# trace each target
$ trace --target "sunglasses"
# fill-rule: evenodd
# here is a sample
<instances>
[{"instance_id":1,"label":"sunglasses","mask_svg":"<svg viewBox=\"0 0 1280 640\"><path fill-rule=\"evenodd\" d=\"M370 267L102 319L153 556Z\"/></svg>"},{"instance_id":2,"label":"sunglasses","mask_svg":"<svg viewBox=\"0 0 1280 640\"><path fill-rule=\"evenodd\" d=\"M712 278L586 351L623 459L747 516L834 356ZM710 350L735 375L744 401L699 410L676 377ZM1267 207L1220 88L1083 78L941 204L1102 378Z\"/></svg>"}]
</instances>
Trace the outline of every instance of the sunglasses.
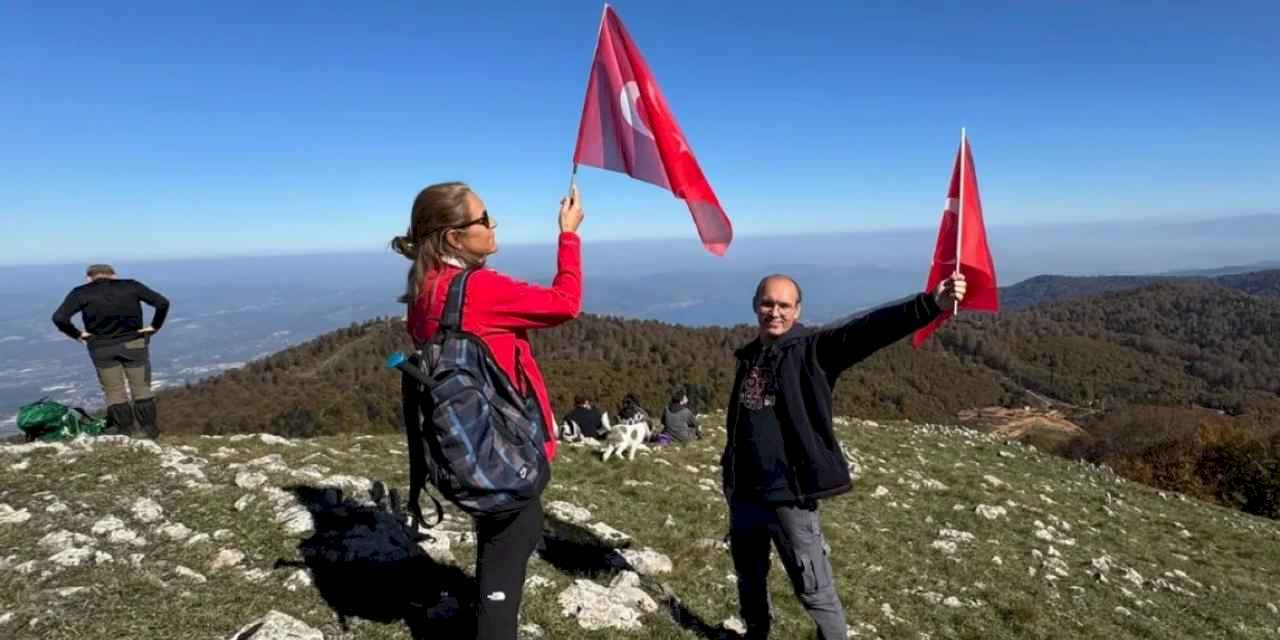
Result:
<instances>
[{"instance_id":1,"label":"sunglasses","mask_svg":"<svg viewBox=\"0 0 1280 640\"><path fill-rule=\"evenodd\" d=\"M491 228L495 228L496 224L492 221L487 210L487 208L479 218L456 226L450 227L450 229L458 230L462 230L478 224L482 224L486 227Z\"/></svg>"}]
</instances>

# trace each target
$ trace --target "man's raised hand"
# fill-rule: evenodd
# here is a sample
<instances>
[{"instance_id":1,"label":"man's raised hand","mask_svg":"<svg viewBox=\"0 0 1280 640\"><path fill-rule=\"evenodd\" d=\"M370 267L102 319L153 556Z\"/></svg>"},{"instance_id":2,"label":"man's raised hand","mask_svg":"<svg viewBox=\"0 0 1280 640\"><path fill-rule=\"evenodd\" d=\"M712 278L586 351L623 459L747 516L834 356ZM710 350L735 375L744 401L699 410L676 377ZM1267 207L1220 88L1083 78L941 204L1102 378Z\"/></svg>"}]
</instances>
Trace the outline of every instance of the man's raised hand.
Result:
<instances>
[{"instance_id":1,"label":"man's raised hand","mask_svg":"<svg viewBox=\"0 0 1280 640\"><path fill-rule=\"evenodd\" d=\"M966 290L965 276L961 273L957 273L950 277L940 282L934 294L938 306L944 309L953 307L963 301Z\"/></svg>"}]
</instances>

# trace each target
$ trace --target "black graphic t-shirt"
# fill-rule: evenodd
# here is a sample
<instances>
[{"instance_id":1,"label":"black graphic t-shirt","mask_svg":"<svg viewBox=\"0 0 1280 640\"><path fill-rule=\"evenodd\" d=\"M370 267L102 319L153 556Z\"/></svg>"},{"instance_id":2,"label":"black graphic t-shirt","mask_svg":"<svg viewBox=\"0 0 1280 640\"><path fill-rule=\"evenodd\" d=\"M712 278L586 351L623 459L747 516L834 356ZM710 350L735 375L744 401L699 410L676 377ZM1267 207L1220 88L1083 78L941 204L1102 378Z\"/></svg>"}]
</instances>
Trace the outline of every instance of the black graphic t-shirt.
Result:
<instances>
[{"instance_id":1,"label":"black graphic t-shirt","mask_svg":"<svg viewBox=\"0 0 1280 640\"><path fill-rule=\"evenodd\" d=\"M745 374L739 394L740 409L735 430L734 473L735 497L768 502L787 502L796 499L788 483L788 470L780 422L776 410L777 389L772 349L765 349Z\"/></svg>"}]
</instances>

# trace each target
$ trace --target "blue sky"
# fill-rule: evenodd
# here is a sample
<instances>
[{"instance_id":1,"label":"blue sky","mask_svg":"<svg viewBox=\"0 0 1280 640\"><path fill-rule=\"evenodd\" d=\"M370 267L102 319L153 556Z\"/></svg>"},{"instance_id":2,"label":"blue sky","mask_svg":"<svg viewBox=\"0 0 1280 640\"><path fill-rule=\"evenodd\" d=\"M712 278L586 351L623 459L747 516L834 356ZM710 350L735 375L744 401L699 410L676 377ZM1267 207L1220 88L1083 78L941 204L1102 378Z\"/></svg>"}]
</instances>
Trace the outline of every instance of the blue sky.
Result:
<instances>
[{"instance_id":1,"label":"blue sky","mask_svg":"<svg viewBox=\"0 0 1280 640\"><path fill-rule=\"evenodd\" d=\"M454 178L472 182L498 221L500 243L548 242L554 238L556 203L565 187L601 5L595 2L459 3L52 3L14 1L0 5L0 263L11 264L377 248L405 228L411 198L425 184ZM936 226L961 126L970 131L989 226L1143 218L1186 219L1275 211L1280 161L1280 14L1276 2L724 3L619 1L614 6L645 55L739 236ZM697 243L685 206L665 192L618 174L585 167L578 173L588 217L582 231L586 241L665 237Z\"/></svg>"}]
</instances>

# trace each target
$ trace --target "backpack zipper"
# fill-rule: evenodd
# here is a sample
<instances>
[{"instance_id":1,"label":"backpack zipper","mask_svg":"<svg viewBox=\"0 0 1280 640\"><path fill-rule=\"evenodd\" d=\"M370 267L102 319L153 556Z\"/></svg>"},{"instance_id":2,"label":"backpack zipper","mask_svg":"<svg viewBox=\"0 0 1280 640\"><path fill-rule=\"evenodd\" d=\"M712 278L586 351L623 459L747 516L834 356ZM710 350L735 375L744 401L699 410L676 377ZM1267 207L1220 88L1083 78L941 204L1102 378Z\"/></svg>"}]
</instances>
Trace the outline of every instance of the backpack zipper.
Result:
<instances>
[{"instance_id":1,"label":"backpack zipper","mask_svg":"<svg viewBox=\"0 0 1280 640\"><path fill-rule=\"evenodd\" d=\"M515 347L515 355L516 389L522 396L528 396L526 381L526 377L522 363L522 351L518 344Z\"/></svg>"},{"instance_id":2,"label":"backpack zipper","mask_svg":"<svg viewBox=\"0 0 1280 640\"><path fill-rule=\"evenodd\" d=\"M532 384L527 384L527 377L522 364L522 358L523 352L518 343L515 348L515 363L517 392L521 395L520 400L527 406L532 395L533 405L532 409L536 414L536 421L535 428L546 421L541 412L541 404L536 393L530 394ZM545 432L529 434L536 442L545 442L548 436ZM546 429L545 424L541 428Z\"/></svg>"}]
</instances>

